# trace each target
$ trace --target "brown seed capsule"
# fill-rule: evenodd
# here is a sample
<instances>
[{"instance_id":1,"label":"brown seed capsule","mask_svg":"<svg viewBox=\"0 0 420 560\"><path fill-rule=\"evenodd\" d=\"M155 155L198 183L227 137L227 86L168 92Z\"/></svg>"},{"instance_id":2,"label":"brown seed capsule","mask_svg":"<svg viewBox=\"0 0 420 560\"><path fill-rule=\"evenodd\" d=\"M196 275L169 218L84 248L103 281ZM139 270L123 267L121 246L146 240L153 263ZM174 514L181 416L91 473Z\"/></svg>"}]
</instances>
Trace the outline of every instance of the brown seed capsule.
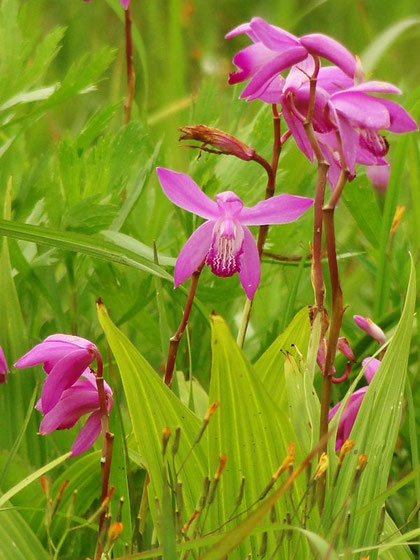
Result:
<instances>
[{"instance_id":1,"label":"brown seed capsule","mask_svg":"<svg viewBox=\"0 0 420 560\"><path fill-rule=\"evenodd\" d=\"M209 145L215 149L215 153L230 155L233 155L243 160L248 161L254 158L255 152L254 150L233 136L221 130L203 125L194 125L190 126L181 127L180 131L184 133L179 139L180 141L185 140L195 140L203 143L204 144L200 147L206 151L212 151L207 149L206 146Z\"/></svg>"}]
</instances>

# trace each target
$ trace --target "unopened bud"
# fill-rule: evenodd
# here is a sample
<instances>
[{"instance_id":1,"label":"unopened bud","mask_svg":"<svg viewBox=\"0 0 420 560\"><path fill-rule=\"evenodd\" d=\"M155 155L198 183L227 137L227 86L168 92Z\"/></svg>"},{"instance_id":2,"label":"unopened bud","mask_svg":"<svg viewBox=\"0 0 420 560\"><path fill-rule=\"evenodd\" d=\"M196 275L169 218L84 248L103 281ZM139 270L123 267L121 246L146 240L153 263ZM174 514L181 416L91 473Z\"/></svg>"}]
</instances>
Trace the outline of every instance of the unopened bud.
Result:
<instances>
[{"instance_id":1,"label":"unopened bud","mask_svg":"<svg viewBox=\"0 0 420 560\"><path fill-rule=\"evenodd\" d=\"M339 457L338 466L341 466L343 462L345 457L350 451L353 447L354 446L354 442L353 441L348 439L343 444L340 450Z\"/></svg>"},{"instance_id":2,"label":"unopened bud","mask_svg":"<svg viewBox=\"0 0 420 560\"><path fill-rule=\"evenodd\" d=\"M219 480L220 479L226 465L227 458L226 454L223 454L219 456L219 465L214 477L215 480Z\"/></svg>"},{"instance_id":3,"label":"unopened bud","mask_svg":"<svg viewBox=\"0 0 420 560\"><path fill-rule=\"evenodd\" d=\"M289 442L287 455L286 457L279 468L273 476L273 477L276 481L282 473L288 468L293 465L293 464L295 460L295 443L293 442Z\"/></svg>"},{"instance_id":4,"label":"unopened bud","mask_svg":"<svg viewBox=\"0 0 420 560\"><path fill-rule=\"evenodd\" d=\"M209 422L210 418L212 417L216 410L219 406L219 402L217 401L215 401L209 406L205 414L204 419L205 422Z\"/></svg>"},{"instance_id":5,"label":"unopened bud","mask_svg":"<svg viewBox=\"0 0 420 560\"><path fill-rule=\"evenodd\" d=\"M397 206L394 216L390 232L391 234L395 234L395 232L397 228L401 222L403 214L404 214L405 208L404 206Z\"/></svg>"},{"instance_id":6,"label":"unopened bud","mask_svg":"<svg viewBox=\"0 0 420 560\"><path fill-rule=\"evenodd\" d=\"M355 362L356 358L350 345L348 341L345 337L339 337L337 343L337 349L346 357L350 360Z\"/></svg>"},{"instance_id":7,"label":"unopened bud","mask_svg":"<svg viewBox=\"0 0 420 560\"><path fill-rule=\"evenodd\" d=\"M40 482L41 488L44 494L44 495L48 496L49 492L49 481L47 476L46 475L42 475L40 478Z\"/></svg>"},{"instance_id":8,"label":"unopened bud","mask_svg":"<svg viewBox=\"0 0 420 560\"><path fill-rule=\"evenodd\" d=\"M123 523L119 522L115 522L110 525L110 526L108 530L108 541L112 543L116 541L121 534L123 530Z\"/></svg>"},{"instance_id":9,"label":"unopened bud","mask_svg":"<svg viewBox=\"0 0 420 560\"><path fill-rule=\"evenodd\" d=\"M233 155L243 160L248 161L254 158L255 151L251 148L233 136L221 130L203 125L195 125L191 126L180 127L180 131L184 133L179 139L180 141L185 140L195 140L203 143L202 149L206 150L206 146L209 145L215 148L216 153L229 155Z\"/></svg>"},{"instance_id":10,"label":"unopened bud","mask_svg":"<svg viewBox=\"0 0 420 560\"><path fill-rule=\"evenodd\" d=\"M362 471L366 468L368 460L367 459L367 455L365 454L361 454L358 459L357 464L357 470L361 472Z\"/></svg>"},{"instance_id":11,"label":"unopened bud","mask_svg":"<svg viewBox=\"0 0 420 560\"><path fill-rule=\"evenodd\" d=\"M367 166L366 170L366 174L370 180L373 186L378 193L383 194L386 192L389 183L390 173L390 164L384 165L377 165Z\"/></svg>"},{"instance_id":12,"label":"unopened bud","mask_svg":"<svg viewBox=\"0 0 420 560\"><path fill-rule=\"evenodd\" d=\"M323 452L320 458L315 472L314 479L314 480L318 480L324 473L327 469L328 467L329 461L327 453Z\"/></svg>"},{"instance_id":13,"label":"unopened bud","mask_svg":"<svg viewBox=\"0 0 420 560\"><path fill-rule=\"evenodd\" d=\"M169 427L167 426L165 427L164 427L162 435L162 454L165 455L167 446L170 438L171 436L171 431Z\"/></svg>"},{"instance_id":14,"label":"unopened bud","mask_svg":"<svg viewBox=\"0 0 420 560\"><path fill-rule=\"evenodd\" d=\"M358 315L354 315L353 318L358 326L373 338L382 346L386 341L386 337L384 333L381 328L372 321L372 319L368 318Z\"/></svg>"}]
</instances>

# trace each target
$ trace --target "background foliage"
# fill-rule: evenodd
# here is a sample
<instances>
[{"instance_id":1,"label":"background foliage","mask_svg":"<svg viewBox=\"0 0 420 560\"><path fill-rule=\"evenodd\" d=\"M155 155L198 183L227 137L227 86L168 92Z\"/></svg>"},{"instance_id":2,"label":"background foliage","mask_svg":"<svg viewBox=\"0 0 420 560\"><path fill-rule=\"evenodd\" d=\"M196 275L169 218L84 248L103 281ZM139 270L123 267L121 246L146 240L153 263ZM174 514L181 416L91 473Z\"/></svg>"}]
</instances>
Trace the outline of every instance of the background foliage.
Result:
<instances>
[{"instance_id":1,"label":"background foliage","mask_svg":"<svg viewBox=\"0 0 420 560\"><path fill-rule=\"evenodd\" d=\"M153 169L159 164L189 173L210 196L221 190L234 190L249 206L264 196L265 178L256 164L178 148L177 126L202 122L229 131L268 157L271 145L271 119L269 109L258 102L249 105L237 99L240 90L226 86L231 58L242 39L224 41L226 31L257 14L299 35L317 30L334 36L362 58L366 70L375 78L394 82L405 92L400 102L418 119L420 10L416 0L354 2L285 0L277 3L268 1L132 0L137 81L133 117L128 127L121 126L125 80L123 13L118 0L96 0L89 4L76 0L2 0L0 4L0 206L2 210L0 266L0 341L11 364L32 345L53 332L72 332L98 342L106 357L107 349L94 302L101 296L115 324L141 353L137 358L150 375L163 370L169 338L178 325L185 299L185 289L172 290L173 259L197 223L197 218L172 206L161 192ZM301 308L313 302L309 264L265 257L243 356L231 356L224 362L210 360L211 330L208 318L211 311L223 317L226 324L213 323L213 339L228 340L227 327L235 336L245 299L237 278L221 279L204 270L197 292L198 301L177 358L179 399L173 400L172 424L164 416L136 447L129 435L130 461L127 466L122 449L114 469L117 490L134 506L124 508L124 535L115 550L122 555L136 522L144 477L143 466L153 460L164 424L176 428L176 419L185 413L191 416L185 436L193 439L207 405L207 392L213 401L231 386L237 389L229 409L249 404L235 375L238 361L242 360L255 396L256 414L268 389L272 399L266 413L280 423L282 404L299 407L290 397L295 391L269 374L284 369L284 357L267 350ZM416 135L391 139L392 177L386 197L375 193L362 170L347 188L337 213L339 262L345 303L349 305L342 328L360 360L375 348L367 337L362 337L350 318L354 313L370 316L391 334L400 318L410 271L409 251L419 273L420 229L420 150ZM43 379L40 371L12 372L7 386L1 386L0 489L7 491L34 470L68 452L75 430L41 438L36 435L39 418L30 406L37 380ZM416 320L407 373L398 444L389 448L391 485L418 467L420 380L419 357L420 327ZM2 535L21 543L15 558L48 558L47 536L43 520L45 498L36 482L12 498L15 508L2 511ZM72 481L61 505L64 517L72 503L71 490L80 490L75 512L79 519L96 508L99 491L97 451L52 470L54 494L67 477ZM239 453L234 444L249 428L221 412L188 468L214 474L218 452ZM315 182L314 169L290 142L281 156L276 191L312 196ZM313 222L309 213L297 223L270 229L266 250L281 256L307 256ZM416 528L416 516L409 516L420 499L420 478L416 477L387 500L389 533L408 522L403 531ZM112 422L115 433L131 433L130 415L139 419L145 402L163 408L158 392L154 397L138 387L138 400L125 399L123 389L133 397L122 370L123 386L114 370L113 380L121 407L121 419L115 408ZM91 528L75 531L64 545L62 557L81 558L94 547L95 535ZM267 435L264 422L257 428L271 455L264 465L266 480L285 455L285 442L274 444L275 424ZM291 338L278 342L283 348L293 341L305 355L309 335L302 321ZM221 522L236 498L226 493L210 523ZM190 474L190 508L194 507L203 480ZM393 235L389 233L397 205L405 206L404 217ZM150 518L141 537L135 530L135 541L153 542ZM242 450L244 462L264 459L250 449ZM9 544L1 538L0 558L11 558ZM346 393L348 386L334 387L334 402ZM23 439L13 450L13 469L7 462L10 451L22 433ZM58 539L65 522L63 518L51 530ZM222 434L219 450L211 430ZM257 493L257 487L246 498L250 504ZM297 455L310 450L309 439ZM148 418L135 430L138 437ZM109 338L118 365L123 368ZM158 252L157 262L153 255L154 243ZM313 383L319 389L319 373Z\"/></svg>"}]
</instances>

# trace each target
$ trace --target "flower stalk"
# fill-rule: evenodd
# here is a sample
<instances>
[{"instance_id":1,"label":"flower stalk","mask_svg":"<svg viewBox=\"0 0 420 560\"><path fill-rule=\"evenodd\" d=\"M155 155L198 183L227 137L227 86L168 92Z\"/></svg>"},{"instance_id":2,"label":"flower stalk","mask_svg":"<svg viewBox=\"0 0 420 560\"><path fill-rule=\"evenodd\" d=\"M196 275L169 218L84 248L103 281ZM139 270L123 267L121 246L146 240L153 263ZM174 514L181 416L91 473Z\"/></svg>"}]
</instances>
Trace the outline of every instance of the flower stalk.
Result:
<instances>
[{"instance_id":1,"label":"flower stalk","mask_svg":"<svg viewBox=\"0 0 420 560\"><path fill-rule=\"evenodd\" d=\"M186 304L182 318L178 328L174 335L170 338L170 342L164 380L167 386L171 387L173 377L176 358L180 341L188 323L189 318L193 303L198 283L205 261L203 260L202 262L192 275L190 289L188 295Z\"/></svg>"}]
</instances>

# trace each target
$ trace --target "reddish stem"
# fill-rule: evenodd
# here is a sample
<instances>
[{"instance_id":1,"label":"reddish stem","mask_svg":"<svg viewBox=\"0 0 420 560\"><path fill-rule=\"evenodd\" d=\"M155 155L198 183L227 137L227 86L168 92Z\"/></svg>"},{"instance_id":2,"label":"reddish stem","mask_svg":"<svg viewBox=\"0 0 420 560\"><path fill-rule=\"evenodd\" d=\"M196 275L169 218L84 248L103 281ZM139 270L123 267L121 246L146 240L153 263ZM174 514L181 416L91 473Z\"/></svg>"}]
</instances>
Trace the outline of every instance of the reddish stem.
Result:
<instances>
[{"instance_id":1,"label":"reddish stem","mask_svg":"<svg viewBox=\"0 0 420 560\"><path fill-rule=\"evenodd\" d=\"M132 24L130 5L128 8L124 10L125 14L125 39L126 61L126 94L124 106L124 124L126 125L130 122L131 116L132 105L134 97L135 85L135 74L133 62L133 57Z\"/></svg>"}]
</instances>

